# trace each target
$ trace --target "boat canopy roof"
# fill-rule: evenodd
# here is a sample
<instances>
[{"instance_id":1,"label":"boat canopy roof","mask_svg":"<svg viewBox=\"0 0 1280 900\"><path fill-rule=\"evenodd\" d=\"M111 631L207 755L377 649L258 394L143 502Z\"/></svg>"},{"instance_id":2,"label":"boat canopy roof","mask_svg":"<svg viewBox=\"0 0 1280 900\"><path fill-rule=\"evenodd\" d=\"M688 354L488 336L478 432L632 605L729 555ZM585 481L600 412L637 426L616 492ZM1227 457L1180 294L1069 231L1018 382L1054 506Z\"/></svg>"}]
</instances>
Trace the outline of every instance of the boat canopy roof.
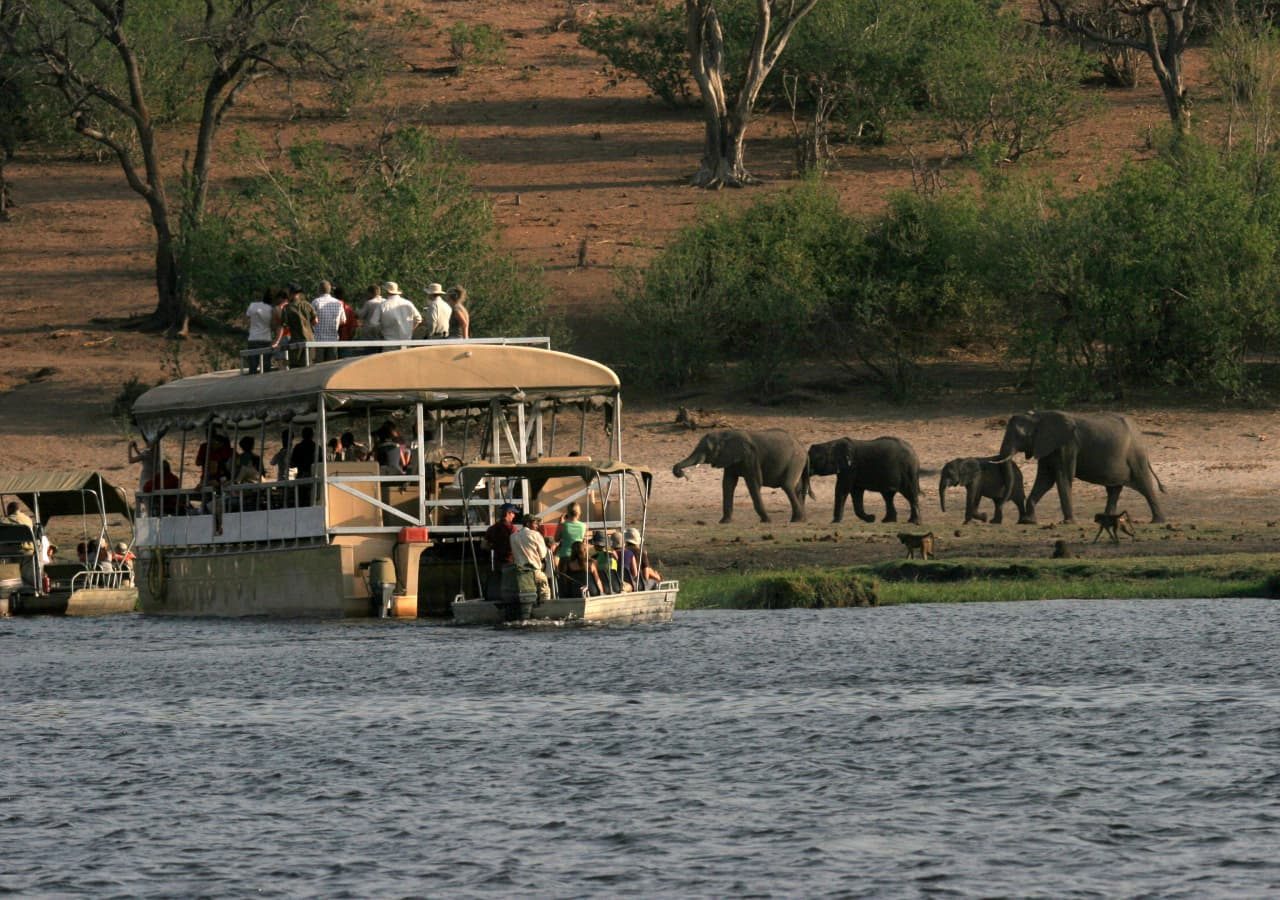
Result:
<instances>
[{"instance_id":1,"label":"boat canopy roof","mask_svg":"<svg viewBox=\"0 0 1280 900\"><path fill-rule=\"evenodd\" d=\"M0 473L0 495L17 495L29 508L36 509L35 496L39 495L38 508L42 524L54 517L66 515L79 515L86 512L99 513L98 503L88 498L101 496L102 514L119 514L129 519L131 512L129 504L123 491L106 480L98 473L86 470L12 473Z\"/></svg>"},{"instance_id":2,"label":"boat canopy roof","mask_svg":"<svg viewBox=\"0 0 1280 900\"><path fill-rule=\"evenodd\" d=\"M531 483L532 493L535 498L549 479L575 477L589 483L597 478L633 473L642 479L647 495L652 479L652 472L647 468L613 460L594 462L588 456L551 461L547 460L525 463L496 463L478 462L469 464L458 470L456 477L462 488L464 496L468 496L480 481L491 477L528 479Z\"/></svg>"},{"instance_id":3,"label":"boat canopy roof","mask_svg":"<svg viewBox=\"0 0 1280 900\"><path fill-rule=\"evenodd\" d=\"M614 371L592 360L540 347L444 342L438 344L389 351L286 370L249 375L233 369L176 380L156 387L143 394L133 406L134 419L148 440L170 429L200 427L211 420L230 423L287 420L314 412L322 395L328 409L421 402L433 408L465 408L503 399L531 401L545 399L577 400L614 394L620 383Z\"/></svg>"}]
</instances>

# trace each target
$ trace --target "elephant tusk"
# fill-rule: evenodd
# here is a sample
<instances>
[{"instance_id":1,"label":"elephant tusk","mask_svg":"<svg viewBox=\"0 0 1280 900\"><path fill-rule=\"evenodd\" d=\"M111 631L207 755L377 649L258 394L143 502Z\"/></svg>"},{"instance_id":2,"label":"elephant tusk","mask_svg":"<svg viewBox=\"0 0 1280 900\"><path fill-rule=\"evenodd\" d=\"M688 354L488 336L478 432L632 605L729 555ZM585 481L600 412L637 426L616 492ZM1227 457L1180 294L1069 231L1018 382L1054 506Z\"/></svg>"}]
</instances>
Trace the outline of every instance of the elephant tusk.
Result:
<instances>
[{"instance_id":1,"label":"elephant tusk","mask_svg":"<svg viewBox=\"0 0 1280 900\"><path fill-rule=\"evenodd\" d=\"M1003 457L999 456L995 456L987 458L988 462L999 465L1012 460L1016 453L1016 451Z\"/></svg>"}]
</instances>

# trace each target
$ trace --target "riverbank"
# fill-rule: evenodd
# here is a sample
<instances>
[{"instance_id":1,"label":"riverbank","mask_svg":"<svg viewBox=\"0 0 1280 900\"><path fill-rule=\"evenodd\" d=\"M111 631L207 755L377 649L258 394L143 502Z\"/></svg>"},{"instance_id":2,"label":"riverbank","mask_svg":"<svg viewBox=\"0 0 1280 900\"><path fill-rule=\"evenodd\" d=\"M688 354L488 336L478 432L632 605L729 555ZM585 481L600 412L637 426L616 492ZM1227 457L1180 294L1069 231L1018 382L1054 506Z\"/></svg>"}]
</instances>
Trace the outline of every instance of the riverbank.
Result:
<instances>
[{"instance_id":1,"label":"riverbank","mask_svg":"<svg viewBox=\"0 0 1280 900\"><path fill-rule=\"evenodd\" d=\"M1070 599L1279 597L1280 571L1274 554L1239 553L1208 557L1131 557L1103 560L1041 560L964 558L944 561L900 561L873 565L818 569L813 567L743 573L692 573L681 578L680 609L820 608L850 606Z\"/></svg>"}]
</instances>

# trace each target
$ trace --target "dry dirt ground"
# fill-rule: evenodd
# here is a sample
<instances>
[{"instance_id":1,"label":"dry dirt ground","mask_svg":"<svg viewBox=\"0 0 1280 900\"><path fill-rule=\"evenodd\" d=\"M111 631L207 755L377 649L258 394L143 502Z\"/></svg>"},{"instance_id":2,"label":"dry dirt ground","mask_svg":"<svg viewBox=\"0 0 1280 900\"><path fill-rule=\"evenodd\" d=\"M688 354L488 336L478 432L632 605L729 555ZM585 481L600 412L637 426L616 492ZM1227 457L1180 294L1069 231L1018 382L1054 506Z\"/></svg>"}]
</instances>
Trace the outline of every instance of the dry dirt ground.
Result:
<instances>
[{"instance_id":1,"label":"dry dirt ground","mask_svg":"<svg viewBox=\"0 0 1280 900\"><path fill-rule=\"evenodd\" d=\"M269 143L317 133L340 145L370 141L387 119L423 124L455 140L474 164L474 182L492 198L506 248L543 269L556 305L579 334L579 349L608 362L609 349L595 324L610 308L618 267L645 262L704 207L740 205L791 182L790 123L781 115L765 115L752 131L747 161L766 182L761 188L709 195L685 187L698 157L701 126L697 111L665 109L633 81L617 82L570 31L549 27L564 16L564 2L412 3L426 25L402 36L401 57L421 67L449 62L447 27L457 20L501 27L507 43L503 65L466 67L456 78L429 77L397 63L379 95L339 123L306 115L275 126L287 107L277 95L248 96L223 132L224 145L242 128ZM150 273L151 237L144 210L113 164L26 154L8 169L16 205L13 221L0 225L0 351L0 434L7 468L95 466L132 486L137 472L125 464L128 425L109 416L111 401L126 378L160 379L164 341L120 327L123 320L154 307ZM788 525L782 494L767 491L772 524L757 523L741 488L734 525L719 527L720 474L701 467L684 483L672 478L670 464L686 454L698 436L672 424L679 403L714 408L740 427L787 427L804 443L839 436L899 435L913 443L927 472L954 456L992 453L1000 443L1000 419L1031 404L1009 387L1016 378L996 365L974 365L932 401L903 408L882 403L871 389L802 393L784 408L753 407L714 387L694 396L629 398L625 455L658 470L653 537L670 570L880 560L899 554L895 524L830 526L831 479L819 479L807 524ZM1272 551L1277 537L1280 418L1274 411L1166 405L1153 398L1126 408L1139 423L1167 493L1163 499L1173 528L1142 526L1135 545L1089 547L1090 554ZM1055 156L1029 163L1064 184L1094 187L1118 163L1149 154L1149 136L1166 118L1156 87L1149 80L1134 92L1098 92L1098 110L1073 130ZM1093 527L959 526L963 506L958 491L946 516L937 510L936 475L925 475L925 526L940 536L940 555L1044 555L1057 537L1089 541ZM911 186L913 153L937 162L940 144L902 142L879 148L843 148L831 181L851 209L874 211L890 191ZM1078 484L1076 503L1081 522L1103 507L1102 490ZM1213 91L1193 64L1190 83L1202 100L1196 114L1212 115ZM1145 522L1142 499L1127 492L1120 504ZM1057 518L1056 498L1041 503L1041 522ZM387 2L379 14L391 19L410 4ZM197 338L184 349L188 367L199 355ZM587 241L587 267L576 265L581 241ZM603 13L626 5L601 1L593 6Z\"/></svg>"}]
</instances>

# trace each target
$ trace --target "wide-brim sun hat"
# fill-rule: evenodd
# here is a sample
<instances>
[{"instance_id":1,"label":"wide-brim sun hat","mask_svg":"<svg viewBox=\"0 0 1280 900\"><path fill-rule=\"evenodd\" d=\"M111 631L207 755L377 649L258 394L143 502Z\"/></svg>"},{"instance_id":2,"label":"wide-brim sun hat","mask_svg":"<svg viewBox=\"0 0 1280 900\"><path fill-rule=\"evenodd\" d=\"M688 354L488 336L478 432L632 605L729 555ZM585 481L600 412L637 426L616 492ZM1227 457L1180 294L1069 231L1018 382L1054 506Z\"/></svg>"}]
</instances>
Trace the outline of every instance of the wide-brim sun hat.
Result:
<instances>
[{"instance_id":1,"label":"wide-brim sun hat","mask_svg":"<svg viewBox=\"0 0 1280 900\"><path fill-rule=\"evenodd\" d=\"M633 544L638 545L641 540L640 532L635 527L625 529L625 542L628 544Z\"/></svg>"},{"instance_id":2,"label":"wide-brim sun hat","mask_svg":"<svg viewBox=\"0 0 1280 900\"><path fill-rule=\"evenodd\" d=\"M128 547L127 542L121 541L116 543L114 548L115 552L123 554L128 551Z\"/></svg>"},{"instance_id":3,"label":"wide-brim sun hat","mask_svg":"<svg viewBox=\"0 0 1280 900\"><path fill-rule=\"evenodd\" d=\"M389 295L397 295L401 293L400 289L397 283L393 281L388 281L383 284L383 292Z\"/></svg>"},{"instance_id":4,"label":"wide-brim sun hat","mask_svg":"<svg viewBox=\"0 0 1280 900\"><path fill-rule=\"evenodd\" d=\"M599 547L605 547L607 544L607 537L604 531L600 530L596 530L592 532L591 541L591 545Z\"/></svg>"},{"instance_id":5,"label":"wide-brim sun hat","mask_svg":"<svg viewBox=\"0 0 1280 900\"><path fill-rule=\"evenodd\" d=\"M431 283L427 289L427 294L430 296L444 296L445 293L440 283Z\"/></svg>"}]
</instances>

